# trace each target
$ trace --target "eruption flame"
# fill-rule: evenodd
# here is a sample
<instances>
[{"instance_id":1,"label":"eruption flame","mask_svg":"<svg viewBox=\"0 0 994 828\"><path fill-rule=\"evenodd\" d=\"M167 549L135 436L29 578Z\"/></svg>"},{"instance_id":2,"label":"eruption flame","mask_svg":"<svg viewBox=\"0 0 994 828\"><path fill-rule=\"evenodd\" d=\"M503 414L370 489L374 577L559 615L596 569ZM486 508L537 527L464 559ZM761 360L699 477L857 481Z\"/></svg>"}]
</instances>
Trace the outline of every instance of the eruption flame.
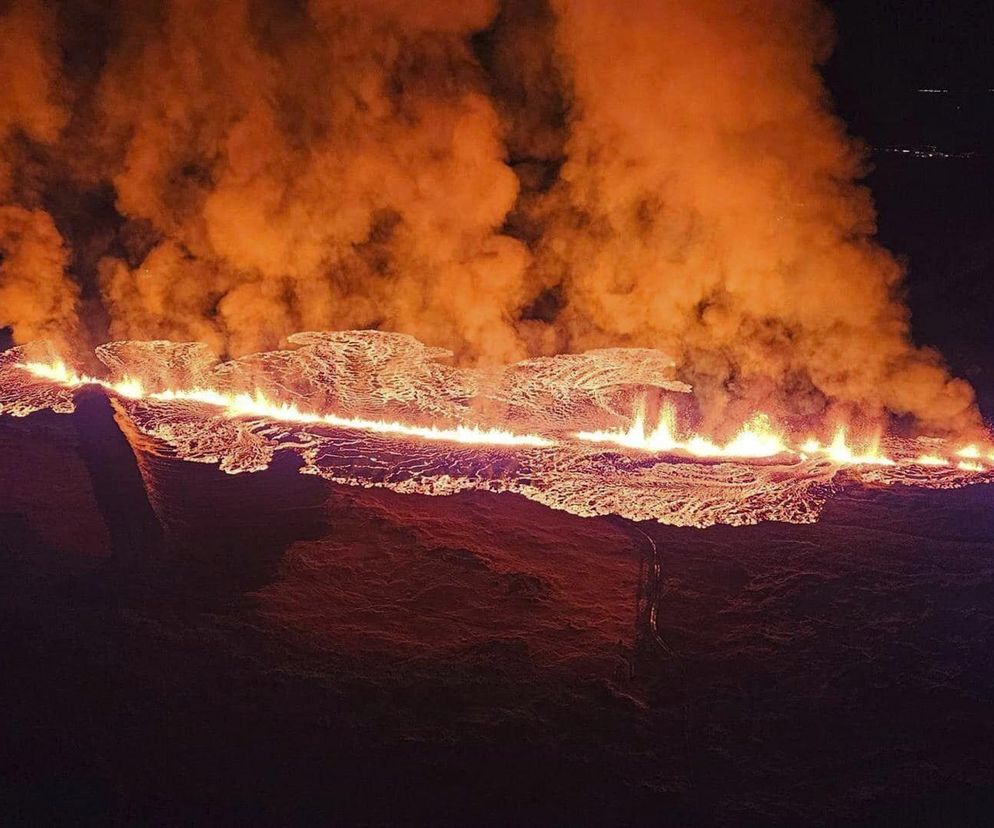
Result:
<instances>
[{"instance_id":1,"label":"eruption flame","mask_svg":"<svg viewBox=\"0 0 994 828\"><path fill-rule=\"evenodd\" d=\"M760 413L751 418L727 445L720 445L704 435L692 434L684 440L677 436L676 409L668 403L661 412L658 424L651 432L647 432L645 411L638 412L631 426L626 430L583 431L576 434L577 439L594 443L611 443L628 448L655 453L669 453L680 452L702 458L765 458L791 452L782 435L773 426L769 416Z\"/></svg>"},{"instance_id":2,"label":"eruption flame","mask_svg":"<svg viewBox=\"0 0 994 828\"><path fill-rule=\"evenodd\" d=\"M839 477L862 485L953 488L994 481L989 444L975 441L957 446L939 438L873 435L842 420L827 437L794 440L798 428L765 413L748 416L735 433L690 428L682 413L691 387L664 378L672 363L660 352L612 349L483 369L458 368L443 361L448 355L402 335L371 331L295 334L295 348L220 363L204 345L161 340L110 342L95 354L111 372L105 380L41 354L59 353L43 342L0 354L0 412L24 417L34 412L73 413L77 390L88 384L107 391L118 424L131 444L153 500L158 503L161 471L177 461L208 463L231 475L267 470L279 453L296 455L300 471L335 483L436 496L471 490L512 493L580 516L613 515L685 526L740 525L772 520L804 523L816 520ZM648 404L656 397L663 404L657 417ZM14 435L32 431L16 426Z\"/></svg>"},{"instance_id":3,"label":"eruption flame","mask_svg":"<svg viewBox=\"0 0 994 828\"><path fill-rule=\"evenodd\" d=\"M581 443L608 444L635 451L661 455L687 455L694 458L744 461L792 456L800 458L820 457L840 466L895 466L899 464L937 467L954 465L962 471L985 472L982 450L974 443L952 451L949 458L930 453L898 461L881 452L879 433L860 448L851 446L845 425L838 426L830 443L824 445L812 437L795 448L789 444L787 435L764 412L753 415L728 442L722 444L703 434L680 435L676 407L667 402L661 409L656 426L649 430L644 405L639 407L629 428L572 432L568 437ZM33 361L17 363L17 367L38 378L72 389L94 384L128 400L196 403L220 409L229 418L250 417L418 439L474 445L532 448L551 448L562 444L562 439L531 433L517 433L507 429L463 424L452 426L412 424L303 410L297 404L273 400L262 390L234 393L211 388L169 388L159 391L148 391L140 378L129 376L113 382L77 372L60 359L47 363Z\"/></svg>"},{"instance_id":4,"label":"eruption flame","mask_svg":"<svg viewBox=\"0 0 994 828\"><path fill-rule=\"evenodd\" d=\"M554 441L532 434L516 434L506 430L462 425L451 428L435 426L419 426L387 421L348 417L304 411L294 404L270 400L262 391L232 394L208 388L172 389L155 392L146 391L141 381L133 378L110 382L75 372L59 360L50 364L31 362L18 365L35 376L72 388L88 385L98 385L128 399L198 403L220 408L227 417L258 417L296 423L321 425L380 434L389 434L435 441L485 445L542 447L554 445Z\"/></svg>"},{"instance_id":5,"label":"eruption flame","mask_svg":"<svg viewBox=\"0 0 994 828\"><path fill-rule=\"evenodd\" d=\"M802 448L807 454L822 454L836 463L846 465L876 465L887 466L896 465L894 461L880 453L879 445L880 441L879 435L874 436L863 450L855 450L847 443L847 429L843 426L839 426L836 430L832 441L828 446L823 446L815 440L808 440Z\"/></svg>"}]
</instances>

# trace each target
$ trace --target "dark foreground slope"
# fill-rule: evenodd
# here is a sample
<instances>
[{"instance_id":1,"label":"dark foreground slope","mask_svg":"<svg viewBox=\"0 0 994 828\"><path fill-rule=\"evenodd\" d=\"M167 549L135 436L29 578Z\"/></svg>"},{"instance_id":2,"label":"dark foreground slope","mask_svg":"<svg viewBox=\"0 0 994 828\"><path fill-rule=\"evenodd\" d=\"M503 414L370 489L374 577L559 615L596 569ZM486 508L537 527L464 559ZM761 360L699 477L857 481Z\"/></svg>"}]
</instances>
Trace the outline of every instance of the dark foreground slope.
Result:
<instances>
[{"instance_id":1,"label":"dark foreground slope","mask_svg":"<svg viewBox=\"0 0 994 828\"><path fill-rule=\"evenodd\" d=\"M2 627L0 802L7 823L488 824L796 824L801 823L980 824L994 804L994 512L988 487L941 492L854 490L830 503L821 524L692 530L569 516L510 495L465 494L441 499L329 486L281 461L259 475L226 476L210 466L143 458L140 468L101 395L92 395L71 416L0 420L0 619Z\"/></svg>"}]
</instances>

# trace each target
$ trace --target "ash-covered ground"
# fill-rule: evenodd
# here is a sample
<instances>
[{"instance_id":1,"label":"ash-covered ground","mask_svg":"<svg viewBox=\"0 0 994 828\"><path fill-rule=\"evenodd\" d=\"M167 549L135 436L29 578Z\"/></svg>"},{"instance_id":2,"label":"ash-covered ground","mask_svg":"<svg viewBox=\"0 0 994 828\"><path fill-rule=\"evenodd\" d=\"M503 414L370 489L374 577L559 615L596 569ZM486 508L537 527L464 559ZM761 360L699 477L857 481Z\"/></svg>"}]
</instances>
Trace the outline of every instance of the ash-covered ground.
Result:
<instances>
[{"instance_id":1,"label":"ash-covered ground","mask_svg":"<svg viewBox=\"0 0 994 828\"><path fill-rule=\"evenodd\" d=\"M483 824L977 824L994 804L994 514L989 486L947 491L851 488L831 500L818 524L692 529L568 515L511 494L468 492L440 498L344 487L299 473L288 455L259 474L231 476L207 465L165 460L143 475L103 393L85 392L74 415L44 413L0 421L0 599L5 649L0 696L8 725L0 750L5 821L24 823Z\"/></svg>"}]
</instances>

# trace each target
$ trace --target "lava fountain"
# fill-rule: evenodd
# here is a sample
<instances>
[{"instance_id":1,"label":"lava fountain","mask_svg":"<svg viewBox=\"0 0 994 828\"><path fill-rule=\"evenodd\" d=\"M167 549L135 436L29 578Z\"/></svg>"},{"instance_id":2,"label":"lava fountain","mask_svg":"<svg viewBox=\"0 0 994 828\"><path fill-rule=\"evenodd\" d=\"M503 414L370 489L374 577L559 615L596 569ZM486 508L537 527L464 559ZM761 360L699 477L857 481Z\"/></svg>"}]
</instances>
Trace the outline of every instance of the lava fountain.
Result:
<instances>
[{"instance_id":1,"label":"lava fountain","mask_svg":"<svg viewBox=\"0 0 994 828\"><path fill-rule=\"evenodd\" d=\"M338 483L438 495L469 489L517 493L557 509L584 516L612 514L679 525L744 524L767 520L813 522L833 490L848 481L866 485L908 485L947 488L994 480L994 455L977 444L959 447L938 438L912 439L878 435L860 443L840 424L825 443L812 436L800 441L766 413L755 413L726 441L682 425L673 399L691 391L672 377L672 363L662 354L620 349L523 362L496 370L454 368L439 359L445 355L407 336L370 332L296 335L296 350L265 353L218 365L202 345L161 342L114 342L96 350L110 371L107 379L80 373L61 361L31 359L31 348L16 348L0 357L0 412L23 416L44 408L70 414L75 392L90 385L104 389L131 432L144 438L136 450L179 460L214 463L230 474L265 470L277 452L294 452L304 462L301 471ZM644 400L650 390L667 396L654 423L648 421Z\"/></svg>"}]
</instances>

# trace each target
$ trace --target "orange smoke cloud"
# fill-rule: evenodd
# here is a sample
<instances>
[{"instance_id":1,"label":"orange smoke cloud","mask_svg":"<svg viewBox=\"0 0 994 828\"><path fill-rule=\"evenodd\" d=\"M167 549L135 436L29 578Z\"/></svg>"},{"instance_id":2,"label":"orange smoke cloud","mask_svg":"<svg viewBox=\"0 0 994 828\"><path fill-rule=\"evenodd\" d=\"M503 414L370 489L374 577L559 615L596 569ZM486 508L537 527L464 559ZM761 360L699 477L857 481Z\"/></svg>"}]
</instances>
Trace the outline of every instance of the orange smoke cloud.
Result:
<instances>
[{"instance_id":1,"label":"orange smoke cloud","mask_svg":"<svg viewBox=\"0 0 994 828\"><path fill-rule=\"evenodd\" d=\"M174 2L155 24L140 15L126 22L126 32L102 79L98 99L102 129L117 149L113 179L122 215L149 222L162 237L136 269L105 261L102 282L115 336L196 335L239 352L277 343L301 329L381 326L405 331L460 351L506 360L525 354L511 322L522 301L525 252L521 243L498 232L517 195L517 179L504 163L501 127L466 39L493 16L492 4L459 0L425 5L385 1L362 5L322 1L260 22L245 0L228 0L215 4Z\"/></svg>"},{"instance_id":2,"label":"orange smoke cloud","mask_svg":"<svg viewBox=\"0 0 994 828\"><path fill-rule=\"evenodd\" d=\"M57 97L57 45L53 35L53 16L43 3L26 2L10 4L0 16L0 147L0 324L14 321L19 339L45 338L62 343L71 336L76 316L77 287L65 274L67 255L60 235L49 215L38 207L38 193L25 169L27 151L31 145L51 145L57 138L67 116Z\"/></svg>"},{"instance_id":3,"label":"orange smoke cloud","mask_svg":"<svg viewBox=\"0 0 994 828\"><path fill-rule=\"evenodd\" d=\"M914 414L939 426L973 421L973 394L968 384L950 379L936 354L911 346L908 313L897 292L903 272L892 257L873 242L875 215L868 192L855 183L862 171L862 156L830 109L816 64L828 55L830 23L821 8L810 2L625 0L609 3L557 0L559 50L571 80L574 98L565 165L546 209L552 228L542 239L541 265L560 279L568 305L564 320L573 348L617 340L661 347L678 356L689 378L718 402L771 387L797 398L813 396Z\"/></svg>"},{"instance_id":4,"label":"orange smoke cloud","mask_svg":"<svg viewBox=\"0 0 994 828\"><path fill-rule=\"evenodd\" d=\"M711 414L732 405L815 413L835 404L914 415L934 427L964 428L977 423L970 386L950 378L938 355L912 346L907 311L899 297L902 269L873 241L874 213L869 195L858 183L864 160L829 107L817 66L828 54L831 26L820 6L808 0L502 0L372 0L358 5L344 0L121 3L94 24L92 4L66 2L57 20L39 4L14 1L0 22L0 70L14 91L1 106L2 174L0 317L22 341L64 327L76 308L77 285L63 276L67 260L56 224L42 209L46 187L74 188L108 204L101 232L76 226L65 232L93 271L75 273L100 311L87 320L93 337L192 339L234 354L277 346L298 330L373 327L410 333L465 360L503 361L606 344L657 347L672 353ZM26 143L46 147L40 193L20 183L12 153Z\"/></svg>"}]
</instances>

